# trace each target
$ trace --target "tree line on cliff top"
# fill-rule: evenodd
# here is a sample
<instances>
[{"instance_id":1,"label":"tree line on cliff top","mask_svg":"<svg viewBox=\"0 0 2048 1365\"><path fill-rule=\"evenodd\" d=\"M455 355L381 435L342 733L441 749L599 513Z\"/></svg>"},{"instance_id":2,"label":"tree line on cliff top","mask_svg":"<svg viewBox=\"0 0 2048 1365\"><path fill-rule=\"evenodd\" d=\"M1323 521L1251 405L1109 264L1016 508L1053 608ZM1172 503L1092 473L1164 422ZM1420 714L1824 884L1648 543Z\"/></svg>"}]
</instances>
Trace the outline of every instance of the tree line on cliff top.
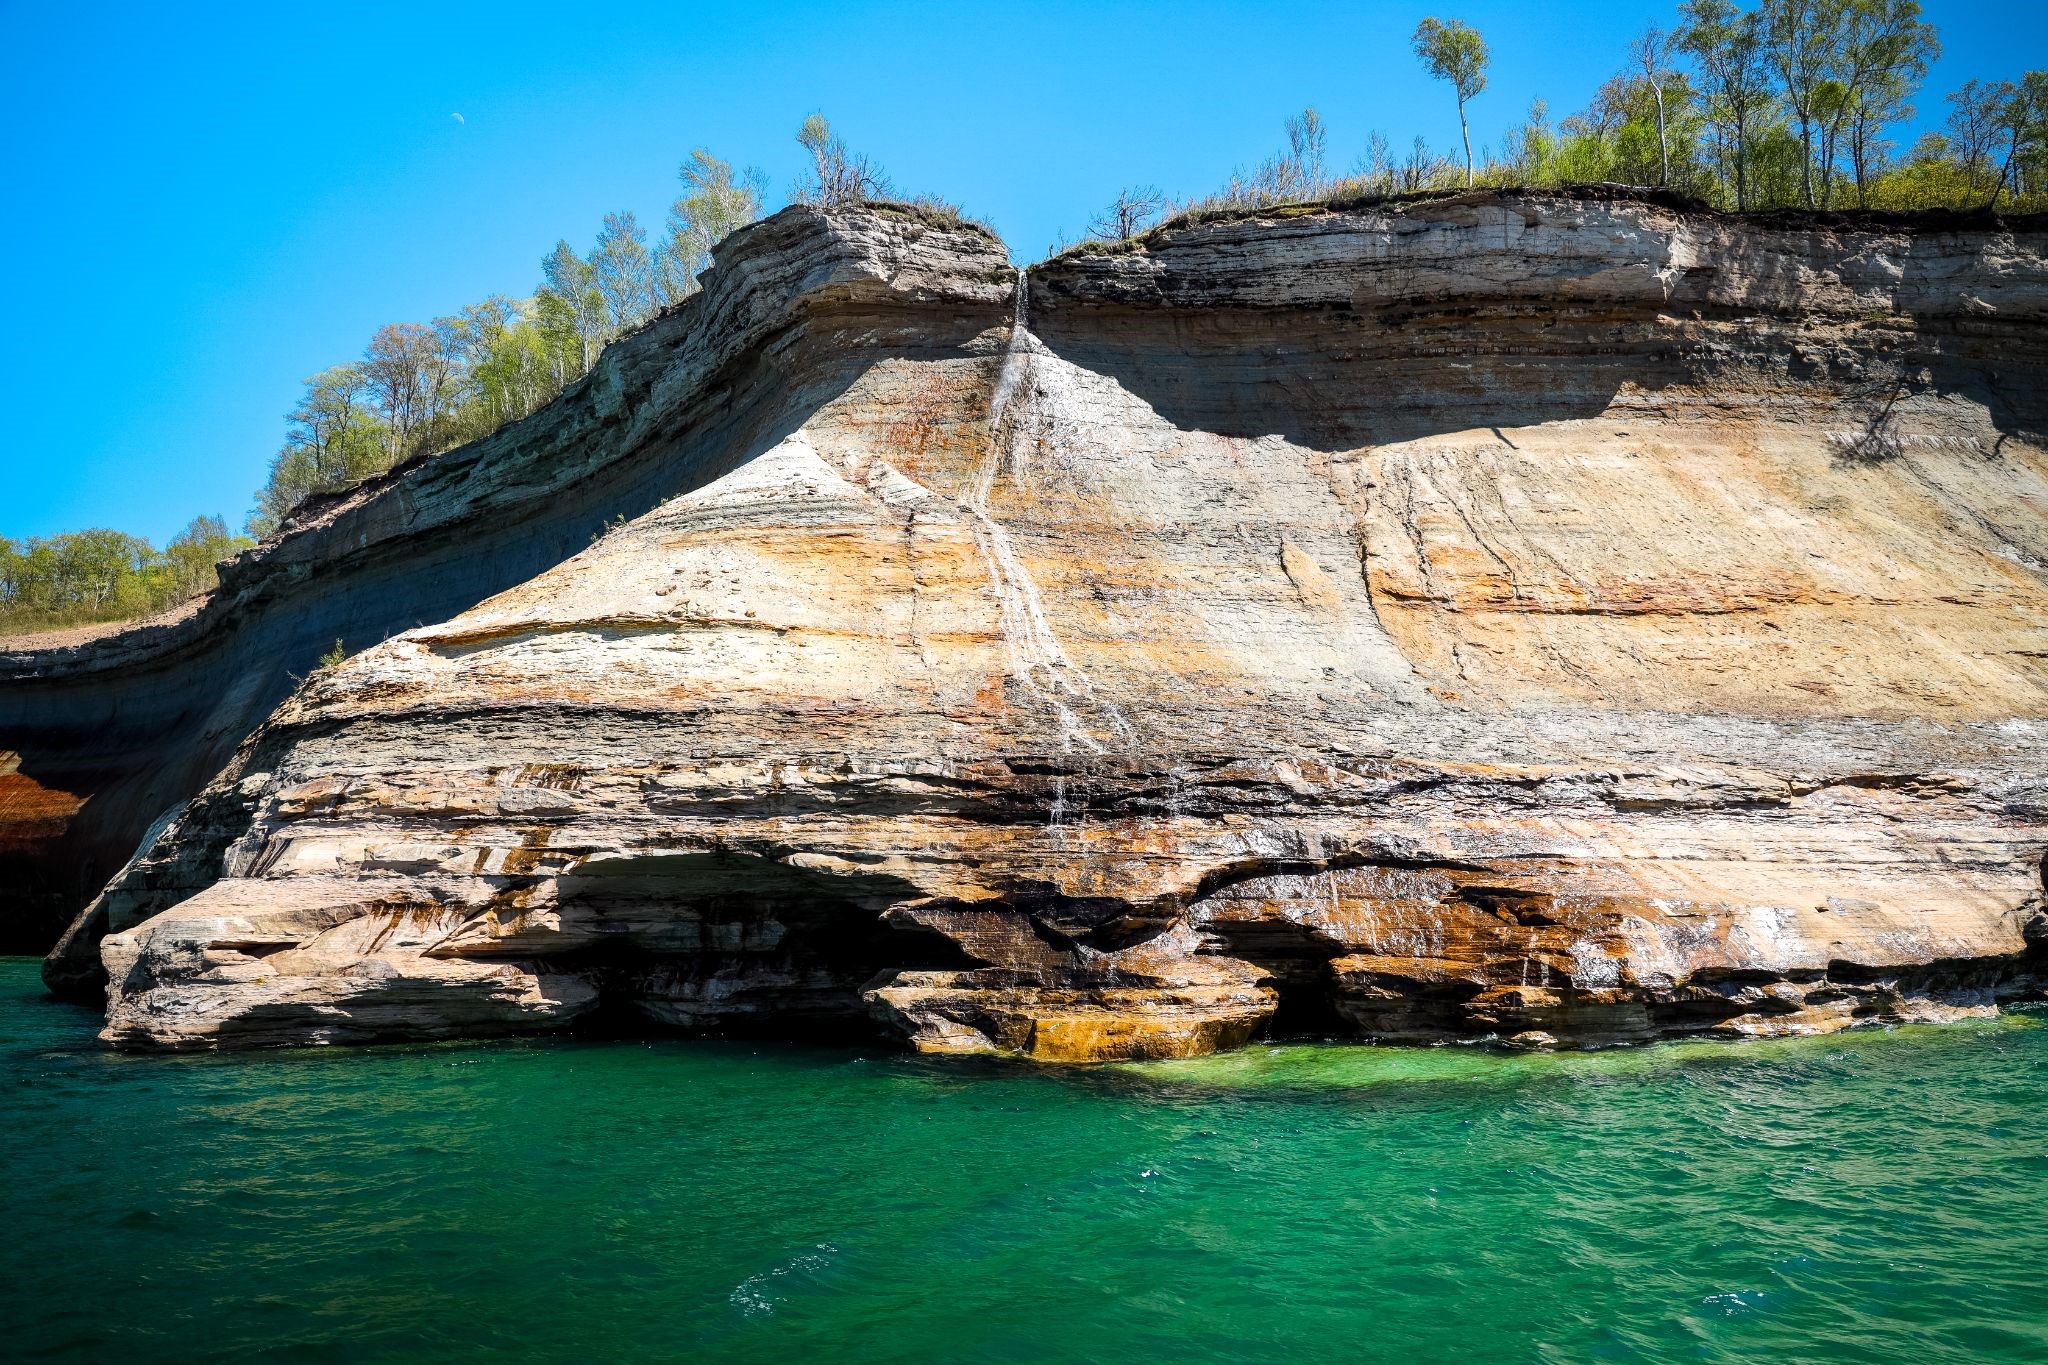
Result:
<instances>
[{"instance_id":1,"label":"tree line on cliff top","mask_svg":"<svg viewBox=\"0 0 2048 1365\"><path fill-rule=\"evenodd\" d=\"M141 537L103 528L16 541L0 537L0 629L35 630L94 621L130 619L177 605L215 586L217 562L256 543L247 537L233 535L219 516L198 517L160 550Z\"/></svg>"},{"instance_id":2,"label":"tree line on cliff top","mask_svg":"<svg viewBox=\"0 0 2048 1365\"><path fill-rule=\"evenodd\" d=\"M429 322L393 323L377 329L360 357L328 368L306 380L242 535L231 534L220 517L199 517L160 551L143 538L104 528L0 542L0 631L28 631L141 616L176 605L217 585L216 564L277 530L310 495L345 491L410 459L460 445L534 412L589 370L607 344L695 292L717 243L762 215L767 181L698 149L680 166L681 187L655 242L630 211L604 215L592 249L580 254L564 239L540 261L540 282L528 297L496 295ZM821 115L811 115L796 136L811 158L809 174L789 193L792 201L842 206L891 196L894 186L874 162L849 150ZM928 215L957 220L957 208L923 197L910 205Z\"/></svg>"},{"instance_id":3,"label":"tree line on cliff top","mask_svg":"<svg viewBox=\"0 0 2048 1365\"><path fill-rule=\"evenodd\" d=\"M1235 171L1216 192L1175 201L1154 187L1129 187L1087 225L1089 239L1130 239L1158 224L1277 204L1378 197L1460 187L1617 182L1668 189L1725 209L2048 209L2048 71L2027 71L2012 80L1972 80L1945 95L1943 126L1902 148L1893 135L1912 118L1939 41L1917 0L1763 0L1747 10L1730 0L1682 0L1673 30L1651 27L1628 43L1626 60L1583 110L1554 123L1541 100L1493 146L1472 147L1470 113L1485 91L1492 56L1480 31L1458 20L1423 19L1411 40L1424 69L1448 86L1459 118L1459 152L1437 153L1420 137L1401 155L1376 131L1347 173L1331 170L1328 125L1313 107L1285 121L1285 148L1253 169ZM254 537L273 534L310 495L345 490L406 461L478 438L541 407L590 369L605 345L693 293L717 243L763 213L766 179L697 149L680 167L681 190L654 241L632 212L606 214L587 253L562 240L541 261L539 283L528 297L494 295L444 318L379 327L360 356L308 378L245 528ZM255 543L203 517L163 549L108 529L0 543L0 628L16 630L133 616L169 606L214 585L213 560ZM790 200L836 206L886 199L895 193L886 176L814 114L797 131L811 164ZM925 198L918 209L957 221L957 208Z\"/></svg>"},{"instance_id":4,"label":"tree line on cliff top","mask_svg":"<svg viewBox=\"0 0 2048 1365\"><path fill-rule=\"evenodd\" d=\"M1917 0L1763 0L1751 10L1727 0L1683 0L1675 29L1651 26L1628 43L1623 68L1603 83L1586 109L1554 123L1542 99L1492 148L1471 145L1470 106L1485 90L1492 57L1481 32L1459 20L1424 19L1412 35L1413 47L1426 72L1448 85L1458 116L1460 152L1439 154L1420 136L1402 156L1376 131L1348 173L1332 172L1327 155L1328 128L1313 108L1285 121L1286 148L1248 172L1239 170L1216 192L1175 202L1153 187L1128 188L1088 225L1094 239L1128 239L1155 224L1280 203L1328 201L1477 186L1546 186L1608 182L1668 189L1726 210L2000 210L2029 213L2048 209L2048 71L2027 71L2013 80L1971 80L1944 97L1944 125L1902 148L1894 132L1911 119L1940 42Z\"/></svg>"}]
</instances>

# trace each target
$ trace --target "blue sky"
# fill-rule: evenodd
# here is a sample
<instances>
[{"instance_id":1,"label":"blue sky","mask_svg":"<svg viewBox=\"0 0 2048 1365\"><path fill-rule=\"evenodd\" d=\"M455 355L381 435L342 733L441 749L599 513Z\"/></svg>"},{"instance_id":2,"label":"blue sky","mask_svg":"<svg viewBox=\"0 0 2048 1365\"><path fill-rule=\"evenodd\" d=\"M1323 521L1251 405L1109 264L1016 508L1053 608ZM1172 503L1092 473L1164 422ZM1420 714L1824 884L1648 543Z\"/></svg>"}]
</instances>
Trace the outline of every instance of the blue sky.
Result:
<instances>
[{"instance_id":1,"label":"blue sky","mask_svg":"<svg viewBox=\"0 0 2048 1365\"><path fill-rule=\"evenodd\" d=\"M629 208L657 226L674 192L676 165L695 144L766 171L778 198L799 172L796 124L815 109L910 191L936 191L995 224L1020 260L1036 259L1128 183L1154 183L1177 195L1204 191L1276 148L1284 115L1313 103L1330 121L1333 165L1349 165L1376 127L1401 147L1417 133L1448 149L1457 136L1451 97L1419 73L1406 39L1423 13L1455 14L1480 27L1494 50L1491 86L1473 105L1475 141L1495 142L1540 94L1558 116L1582 106L1644 23L1673 21L1673 4L1608 0L1580 3L1222 3L629 5L497 4L117 6L0 0L0 126L6 127L0 258L13 262L8 325L0 328L0 535L23 536L105 524L163 541L197 513L220 513L239 526L305 375L355 355L381 322L430 319L493 292L530 293L541 257L560 236L586 249L604 211ZM1946 48L1921 105L1938 120L1940 95L1968 77L2010 77L2048 61L2048 4L1925 0Z\"/></svg>"}]
</instances>

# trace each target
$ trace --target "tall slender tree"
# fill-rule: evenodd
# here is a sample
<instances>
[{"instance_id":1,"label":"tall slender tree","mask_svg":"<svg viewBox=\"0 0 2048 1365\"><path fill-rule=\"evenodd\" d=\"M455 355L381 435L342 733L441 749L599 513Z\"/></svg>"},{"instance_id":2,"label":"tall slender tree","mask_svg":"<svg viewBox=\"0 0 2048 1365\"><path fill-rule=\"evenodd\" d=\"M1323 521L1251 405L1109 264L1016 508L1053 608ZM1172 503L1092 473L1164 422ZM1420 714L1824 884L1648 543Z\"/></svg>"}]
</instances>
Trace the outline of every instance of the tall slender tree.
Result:
<instances>
[{"instance_id":1,"label":"tall slender tree","mask_svg":"<svg viewBox=\"0 0 2048 1365\"><path fill-rule=\"evenodd\" d=\"M588 263L578 256L566 240L561 240L542 263L543 284L535 295L541 325L553 335L561 352L574 355L574 372L563 377L563 384L590 369L603 338L605 306Z\"/></svg>"},{"instance_id":2,"label":"tall slender tree","mask_svg":"<svg viewBox=\"0 0 2048 1365\"><path fill-rule=\"evenodd\" d=\"M1465 181L1469 188L1473 182L1473 160L1466 109L1467 102L1485 88L1490 55L1479 32L1455 18L1446 23L1429 16L1419 24L1412 38L1414 49L1431 75L1451 83L1456 96L1465 156Z\"/></svg>"},{"instance_id":3,"label":"tall slender tree","mask_svg":"<svg viewBox=\"0 0 2048 1365\"><path fill-rule=\"evenodd\" d=\"M609 339L623 334L646 320L656 306L651 258L646 245L646 234L631 211L605 214L589 263L591 280L602 300L605 312L604 335Z\"/></svg>"},{"instance_id":4,"label":"tall slender tree","mask_svg":"<svg viewBox=\"0 0 2048 1365\"><path fill-rule=\"evenodd\" d=\"M1908 103L1940 49L1933 26L1922 19L1920 0L1848 0L1840 22L1839 49L1834 61L1836 86L1823 112L1824 207L1831 200L1827 190L1843 137L1847 137L1850 168L1860 204L1866 201L1878 143L1885 126L1906 116Z\"/></svg>"},{"instance_id":5,"label":"tall slender tree","mask_svg":"<svg viewBox=\"0 0 2048 1365\"><path fill-rule=\"evenodd\" d=\"M1737 210L1752 207L1753 143L1770 117L1774 101L1761 19L1757 12L1740 10L1731 0L1684 0L1680 9L1686 20L1679 32L1678 45L1692 57L1701 74L1708 122L1714 133L1724 171L1734 183Z\"/></svg>"},{"instance_id":6,"label":"tall slender tree","mask_svg":"<svg viewBox=\"0 0 2048 1365\"><path fill-rule=\"evenodd\" d=\"M2048 71L2028 71L2018 83L2007 83L2007 96L1997 105L1996 124L2006 143L2004 162L1993 190L1991 208L1996 208L2001 194L2009 182L2016 197L2021 193L2029 173L2038 179L2048 166L2048 100Z\"/></svg>"},{"instance_id":7,"label":"tall slender tree","mask_svg":"<svg viewBox=\"0 0 2048 1365\"><path fill-rule=\"evenodd\" d=\"M1314 107L1306 107L1300 115L1289 117L1284 125L1289 147L1288 159L1299 183L1297 193L1308 196L1321 193L1327 185L1327 123Z\"/></svg>"},{"instance_id":8,"label":"tall slender tree","mask_svg":"<svg viewBox=\"0 0 2048 1365\"><path fill-rule=\"evenodd\" d=\"M1670 180L1670 155L1665 98L1665 83L1669 76L1668 63L1671 38L1663 29L1653 24L1629 44L1629 53L1632 64L1640 71L1655 99L1660 170L1659 187L1668 185Z\"/></svg>"},{"instance_id":9,"label":"tall slender tree","mask_svg":"<svg viewBox=\"0 0 2048 1365\"><path fill-rule=\"evenodd\" d=\"M1776 72L1797 127L1802 150L1801 187L1806 208L1823 206L1829 177L1826 132L1843 103L1842 67L1846 18L1850 0L1764 0L1760 10L1768 56Z\"/></svg>"},{"instance_id":10,"label":"tall slender tree","mask_svg":"<svg viewBox=\"0 0 2048 1365\"><path fill-rule=\"evenodd\" d=\"M433 327L415 322L385 325L375 333L365 353L361 371L367 391L384 424L389 444L390 462L394 464L428 447L432 443L452 389L453 367L440 333Z\"/></svg>"}]
</instances>

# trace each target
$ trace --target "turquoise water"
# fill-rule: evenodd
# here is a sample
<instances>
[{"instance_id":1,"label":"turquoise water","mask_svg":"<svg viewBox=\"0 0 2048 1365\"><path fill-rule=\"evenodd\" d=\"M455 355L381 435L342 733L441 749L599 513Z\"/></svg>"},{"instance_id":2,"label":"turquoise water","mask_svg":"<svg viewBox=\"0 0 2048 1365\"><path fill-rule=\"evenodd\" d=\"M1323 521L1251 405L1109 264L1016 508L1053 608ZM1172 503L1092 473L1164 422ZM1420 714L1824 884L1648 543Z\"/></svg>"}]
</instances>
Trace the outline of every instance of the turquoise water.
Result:
<instances>
[{"instance_id":1,"label":"turquoise water","mask_svg":"<svg viewBox=\"0 0 2048 1365\"><path fill-rule=\"evenodd\" d=\"M805 1047L693 1042L528 1042L190 1058L129 1058L98 1051L92 1013L42 998L31 961L0 960L0 1353L16 1358L379 1360L1042 1360L1963 1360L2048 1358L2048 1018L2020 1014L1992 1023L1759 1044L1686 1044L1593 1055L1514 1057L1475 1051L1288 1046L1198 1062L1054 1072Z\"/></svg>"}]
</instances>

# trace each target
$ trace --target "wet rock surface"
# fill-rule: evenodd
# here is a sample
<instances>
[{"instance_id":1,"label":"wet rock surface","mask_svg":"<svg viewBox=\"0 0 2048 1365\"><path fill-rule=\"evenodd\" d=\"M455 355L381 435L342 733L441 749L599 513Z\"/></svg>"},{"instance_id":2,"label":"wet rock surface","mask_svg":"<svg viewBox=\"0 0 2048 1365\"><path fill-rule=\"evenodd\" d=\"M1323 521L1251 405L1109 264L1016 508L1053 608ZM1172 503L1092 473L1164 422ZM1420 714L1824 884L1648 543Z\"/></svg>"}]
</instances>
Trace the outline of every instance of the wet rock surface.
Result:
<instances>
[{"instance_id":1,"label":"wet rock surface","mask_svg":"<svg viewBox=\"0 0 2048 1365\"><path fill-rule=\"evenodd\" d=\"M1392 206L1213 222L1038 266L1020 286L988 237L879 214L781 214L723 250L703 299L608 352L615 391L455 453L472 488L447 524L488 526L516 489L538 507L608 477L646 492L589 544L309 677L260 725L228 727L218 774L164 817L51 957L57 981L107 976L109 1042L174 1049L439 1036L611 1023L723 1031L883 1031L919 1049L1077 1061L1198 1055L1271 1031L1577 1047L1692 1033L1754 1036L1983 1012L2041 987L2048 630L2044 231L2029 223L1753 222L1621 197L1479 194ZM231 600L373 523L395 574L431 462L311 518L229 575ZM86 658L15 657L0 689L108 687L119 636ZM551 449L608 449L564 475Z\"/></svg>"}]
</instances>

